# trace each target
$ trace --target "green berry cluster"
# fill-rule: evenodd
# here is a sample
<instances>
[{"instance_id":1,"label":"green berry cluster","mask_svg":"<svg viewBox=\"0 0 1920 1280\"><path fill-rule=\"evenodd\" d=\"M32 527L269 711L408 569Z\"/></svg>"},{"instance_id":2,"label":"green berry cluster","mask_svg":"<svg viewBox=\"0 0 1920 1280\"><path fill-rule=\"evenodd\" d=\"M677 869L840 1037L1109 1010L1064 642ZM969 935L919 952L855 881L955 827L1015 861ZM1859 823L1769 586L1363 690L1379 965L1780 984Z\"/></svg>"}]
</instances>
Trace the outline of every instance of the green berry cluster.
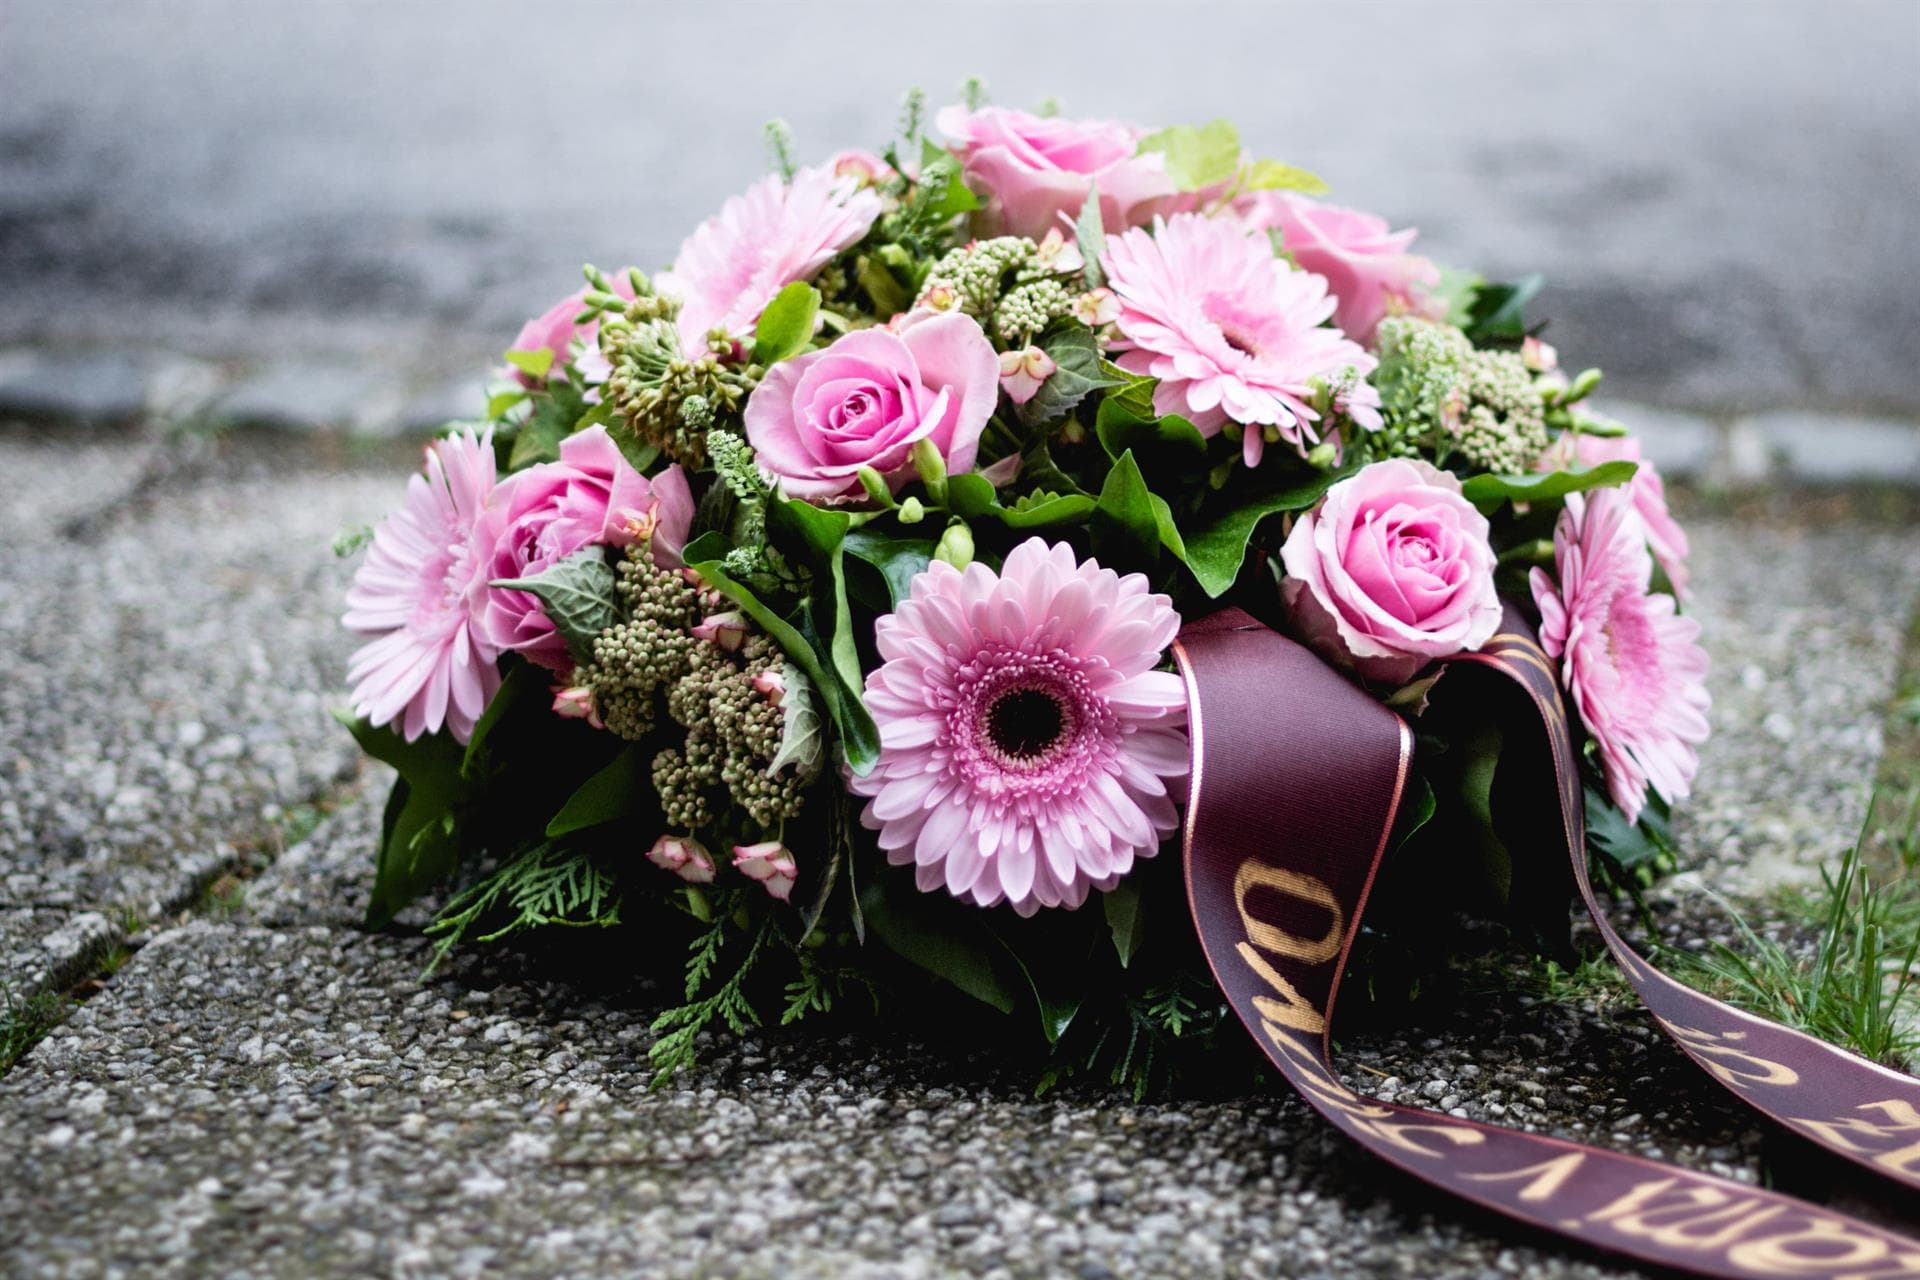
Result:
<instances>
[{"instance_id":1,"label":"green berry cluster","mask_svg":"<svg viewBox=\"0 0 1920 1280\"><path fill-rule=\"evenodd\" d=\"M594 707L609 731L637 741L654 729L659 693L684 675L697 642L689 632L699 619L699 594L678 574L655 564L647 540L629 547L616 568L615 590L627 619L594 637L592 660L577 671L574 683L592 687Z\"/></svg>"},{"instance_id":2,"label":"green berry cluster","mask_svg":"<svg viewBox=\"0 0 1920 1280\"><path fill-rule=\"evenodd\" d=\"M1366 437L1366 449L1372 457L1436 457L1455 450L1476 467L1498 472L1518 472L1530 469L1548 444L1543 403L1533 375L1516 353L1475 349L1462 331L1451 325L1404 314L1382 320L1374 342L1380 362L1372 380L1382 399L1383 429Z\"/></svg>"},{"instance_id":3,"label":"green berry cluster","mask_svg":"<svg viewBox=\"0 0 1920 1280\"><path fill-rule=\"evenodd\" d=\"M719 327L706 334L706 348L697 354L683 353L675 321L679 303L648 289L619 312L601 319L599 345L611 368L602 394L641 440L654 444L671 459L693 468L705 464L706 434L720 415L738 416L762 372L758 366L735 364L733 337Z\"/></svg>"},{"instance_id":4,"label":"green berry cluster","mask_svg":"<svg viewBox=\"0 0 1920 1280\"><path fill-rule=\"evenodd\" d=\"M979 241L950 251L934 264L919 295L923 302L950 299L947 305L973 317L1005 347L1023 347L1052 322L1070 314L1075 296L1056 270L1042 256L1040 246L1026 237L1004 236Z\"/></svg>"},{"instance_id":5,"label":"green berry cluster","mask_svg":"<svg viewBox=\"0 0 1920 1280\"><path fill-rule=\"evenodd\" d=\"M1533 376L1516 352L1476 350L1463 367L1460 388L1465 407L1460 419L1458 449L1473 464L1493 472L1516 473L1530 471L1549 444L1544 418L1545 409Z\"/></svg>"},{"instance_id":6,"label":"green berry cluster","mask_svg":"<svg viewBox=\"0 0 1920 1280\"><path fill-rule=\"evenodd\" d=\"M753 686L754 674L781 666L779 652L764 635L755 635L733 654L713 644L699 643L689 657L688 670L667 692L668 711L688 731L684 745L663 750L654 758L652 774L669 825L691 830L711 825L717 815L740 810L763 828L773 829L800 810L803 801L802 782L790 768L773 775L767 769L780 747L785 723L784 712Z\"/></svg>"}]
</instances>

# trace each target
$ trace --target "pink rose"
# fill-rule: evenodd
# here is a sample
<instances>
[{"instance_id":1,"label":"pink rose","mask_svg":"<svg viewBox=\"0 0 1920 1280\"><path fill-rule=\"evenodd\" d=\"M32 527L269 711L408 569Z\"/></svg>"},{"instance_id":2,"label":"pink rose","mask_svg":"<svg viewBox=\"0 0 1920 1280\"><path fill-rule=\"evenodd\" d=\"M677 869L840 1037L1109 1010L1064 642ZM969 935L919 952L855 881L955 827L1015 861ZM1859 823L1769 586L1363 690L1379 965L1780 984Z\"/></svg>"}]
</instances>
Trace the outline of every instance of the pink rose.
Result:
<instances>
[{"instance_id":1,"label":"pink rose","mask_svg":"<svg viewBox=\"0 0 1920 1280\"><path fill-rule=\"evenodd\" d=\"M972 470L982 429L995 408L999 387L1000 359L976 321L961 313L930 314L897 332L875 328L845 334L823 351L805 354L774 365L750 397L745 412L746 432L761 467L775 476L788 496L812 500L835 500L862 496L857 470L868 465L885 476L896 490L912 476L908 454L916 440L931 439L953 474Z\"/></svg>"},{"instance_id":2,"label":"pink rose","mask_svg":"<svg viewBox=\"0 0 1920 1280\"><path fill-rule=\"evenodd\" d=\"M1395 307L1425 314L1429 304L1425 292L1439 284L1440 272L1430 260L1406 251L1417 234L1413 229L1393 232L1385 220L1372 214L1324 204L1291 191L1258 191L1239 196L1233 203L1234 211L1256 229L1280 231L1284 246L1301 268L1326 278L1337 303L1334 320L1338 328L1363 345L1370 343L1379 321Z\"/></svg>"},{"instance_id":3,"label":"pink rose","mask_svg":"<svg viewBox=\"0 0 1920 1280\"><path fill-rule=\"evenodd\" d=\"M1644 458L1639 440L1633 436L1605 437L1568 431L1540 461L1541 470L1556 470L1571 462L1585 468L1609 461L1624 460L1639 464L1626 489L1644 527L1651 551L1680 599L1686 600L1689 575L1685 564L1690 551L1687 535L1669 511L1662 479L1652 462Z\"/></svg>"},{"instance_id":4,"label":"pink rose","mask_svg":"<svg viewBox=\"0 0 1920 1280\"><path fill-rule=\"evenodd\" d=\"M1330 489L1318 508L1299 519L1282 548L1284 601L1306 640L1333 660L1353 667L1364 679L1383 684L1405 683L1432 660L1481 647L1496 630L1503 614L1493 581L1495 558L1488 540L1489 522L1462 495L1459 479L1422 461L1390 460L1370 465Z\"/></svg>"},{"instance_id":5,"label":"pink rose","mask_svg":"<svg viewBox=\"0 0 1920 1280\"><path fill-rule=\"evenodd\" d=\"M537 465L505 479L496 494L498 530L489 562L489 581L532 576L589 545L627 546L650 529L655 559L664 566L676 567L693 517L693 501L686 477L678 466L670 466L650 480L629 465L604 427L596 426L561 440L559 461ZM483 625L497 647L518 651L563 676L573 667L563 636L558 635L536 596L520 590L495 588L488 590Z\"/></svg>"},{"instance_id":6,"label":"pink rose","mask_svg":"<svg viewBox=\"0 0 1920 1280\"><path fill-rule=\"evenodd\" d=\"M587 290L583 289L569 295L523 325L508 349L515 352L549 351L553 357L548 376L566 362L575 338L590 345L597 339L597 321L577 326L573 321L584 305ZM622 270L611 277L614 292L630 300L634 296L626 271ZM511 373L524 386L531 388L541 385L546 378L536 378L517 367Z\"/></svg>"},{"instance_id":7,"label":"pink rose","mask_svg":"<svg viewBox=\"0 0 1920 1280\"><path fill-rule=\"evenodd\" d=\"M1139 130L1122 122L1041 117L1021 111L990 107L971 112L956 104L940 111L936 122L963 162L966 180L987 197L986 219L990 229L1038 240L1060 225L1060 215L1076 218L1092 189L1097 185L1105 228L1110 232L1148 223L1163 200L1176 194L1160 154L1136 155Z\"/></svg>"}]
</instances>

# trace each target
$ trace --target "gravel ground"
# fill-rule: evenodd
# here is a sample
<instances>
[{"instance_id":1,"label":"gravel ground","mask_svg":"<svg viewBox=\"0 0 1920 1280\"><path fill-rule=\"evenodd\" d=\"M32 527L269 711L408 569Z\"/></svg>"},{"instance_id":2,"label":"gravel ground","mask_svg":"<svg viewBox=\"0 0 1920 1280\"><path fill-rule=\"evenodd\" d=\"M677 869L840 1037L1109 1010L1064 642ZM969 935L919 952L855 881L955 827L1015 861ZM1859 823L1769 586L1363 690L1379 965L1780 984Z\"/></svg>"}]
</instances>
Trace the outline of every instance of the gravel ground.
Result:
<instances>
[{"instance_id":1,"label":"gravel ground","mask_svg":"<svg viewBox=\"0 0 1920 1280\"><path fill-rule=\"evenodd\" d=\"M1140 1105L1084 1085L1034 1101L1029 1078L982 1045L804 1028L709 1045L701 1069L648 1093L647 1026L662 994L618 975L585 982L524 951L467 957L425 983L418 914L381 936L355 930L384 772L371 766L329 795L330 817L221 907L147 925L136 956L0 1083L0 1272L25 1276L633 1274L688 1276L1600 1276L1633 1274L1440 1200L1349 1147L1285 1092L1186 1094ZM342 574L324 548L336 525L380 511L397 493L392 471L313 470L243 448L159 476L131 440L94 442L102 485L77 492L53 446L0 439L8 561L0 576L0 637L29 657L0 691L0 730L18 745L0 809L0 963L30 970L49 938L109 926L100 912L153 899L177 903L242 848L271 842L271 808L324 785L349 763L344 738L324 717L347 645L331 628ZM1756 892L1838 849L1858 821L1899 632L1920 593L1920 545L1907 527L1694 520L1699 605L1715 655L1716 732L1683 833L1705 876ZM1599 1140L1753 1180L1768 1153L1748 1118L1683 1061L1629 1003L1539 1000L1518 987L1426 1009L1414 1023L1343 1028L1343 1065L1357 1087L1482 1118ZM1663 933L1676 940L1722 933L1714 908L1679 881L1658 897ZM50 644L33 623L58 608L109 639L112 668Z\"/></svg>"},{"instance_id":2,"label":"gravel ground","mask_svg":"<svg viewBox=\"0 0 1920 1280\"><path fill-rule=\"evenodd\" d=\"M272 809L321 790L353 766L355 753L326 710L350 645L334 624L345 574L326 548L343 523L371 518L399 495L397 476L291 469L255 448L229 448L216 459L205 450L104 436L85 443L3 430L0 439L0 649L12 656L0 690L0 726L9 747L0 758L0 980L21 988L59 980L75 961L73 921L91 912L118 924L172 912L248 848L273 839Z\"/></svg>"}]
</instances>

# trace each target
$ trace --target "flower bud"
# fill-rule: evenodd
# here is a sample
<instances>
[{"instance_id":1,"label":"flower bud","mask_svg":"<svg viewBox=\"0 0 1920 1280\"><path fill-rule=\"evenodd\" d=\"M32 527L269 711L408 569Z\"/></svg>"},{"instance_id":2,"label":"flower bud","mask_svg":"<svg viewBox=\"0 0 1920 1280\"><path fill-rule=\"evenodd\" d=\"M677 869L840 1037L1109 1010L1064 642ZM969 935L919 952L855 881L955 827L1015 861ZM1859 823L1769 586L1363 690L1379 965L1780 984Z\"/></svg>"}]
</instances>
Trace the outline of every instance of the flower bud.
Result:
<instances>
[{"instance_id":1,"label":"flower bud","mask_svg":"<svg viewBox=\"0 0 1920 1280\"><path fill-rule=\"evenodd\" d=\"M942 535L934 553L933 559L945 562L957 569L965 569L973 560L975 547L973 535L966 522L957 520L950 524Z\"/></svg>"},{"instance_id":2,"label":"flower bud","mask_svg":"<svg viewBox=\"0 0 1920 1280\"><path fill-rule=\"evenodd\" d=\"M1556 348L1530 335L1523 339L1520 352L1523 363L1528 370L1537 373L1549 372L1556 369L1558 365Z\"/></svg>"},{"instance_id":3,"label":"flower bud","mask_svg":"<svg viewBox=\"0 0 1920 1280\"><path fill-rule=\"evenodd\" d=\"M923 437L914 442L911 451L911 457L918 476L925 485L931 498L935 503L944 504L946 499L946 465L938 446L930 439Z\"/></svg>"},{"instance_id":4,"label":"flower bud","mask_svg":"<svg viewBox=\"0 0 1920 1280\"><path fill-rule=\"evenodd\" d=\"M883 507L891 507L895 505L893 497L885 479L876 469L869 465L863 465L857 469L857 476L869 499Z\"/></svg>"},{"instance_id":5,"label":"flower bud","mask_svg":"<svg viewBox=\"0 0 1920 1280\"><path fill-rule=\"evenodd\" d=\"M898 518L902 524L911 525L920 523L925 517L925 508L918 498L910 496L900 506L898 512Z\"/></svg>"},{"instance_id":6,"label":"flower bud","mask_svg":"<svg viewBox=\"0 0 1920 1280\"><path fill-rule=\"evenodd\" d=\"M691 883L709 883L714 879L716 872L715 864L710 854L701 843L691 836L661 835L647 853L648 859L661 869L670 871Z\"/></svg>"},{"instance_id":7,"label":"flower bud","mask_svg":"<svg viewBox=\"0 0 1920 1280\"><path fill-rule=\"evenodd\" d=\"M590 686L574 686L568 687L555 685L552 690L554 697L552 709L555 714L564 718L584 719L595 729L605 728L594 704L594 689Z\"/></svg>"},{"instance_id":8,"label":"flower bud","mask_svg":"<svg viewBox=\"0 0 1920 1280\"><path fill-rule=\"evenodd\" d=\"M766 698L772 706L778 707L782 705L786 690L783 667L765 669L755 674L750 681L752 688Z\"/></svg>"},{"instance_id":9,"label":"flower bud","mask_svg":"<svg viewBox=\"0 0 1920 1280\"><path fill-rule=\"evenodd\" d=\"M951 311L958 305L959 299L958 295L952 287L942 284L936 284L925 292L919 300L918 305L937 312Z\"/></svg>"},{"instance_id":10,"label":"flower bud","mask_svg":"<svg viewBox=\"0 0 1920 1280\"><path fill-rule=\"evenodd\" d=\"M740 612L730 610L710 615L692 629L692 635L697 639L709 642L727 652L736 652L745 644L749 628L747 620Z\"/></svg>"},{"instance_id":11,"label":"flower bud","mask_svg":"<svg viewBox=\"0 0 1920 1280\"><path fill-rule=\"evenodd\" d=\"M1021 351L1011 351L1001 354L999 364L1001 385L1015 404L1025 404L1037 393L1041 386L1056 370L1056 363L1046 352L1037 346L1030 345Z\"/></svg>"},{"instance_id":12,"label":"flower bud","mask_svg":"<svg viewBox=\"0 0 1920 1280\"><path fill-rule=\"evenodd\" d=\"M1310 465L1320 470L1327 470L1337 462L1338 450L1332 441L1323 441L1307 453L1306 460Z\"/></svg>"},{"instance_id":13,"label":"flower bud","mask_svg":"<svg viewBox=\"0 0 1920 1280\"><path fill-rule=\"evenodd\" d=\"M748 845L736 845L733 849L733 866L750 879L760 882L771 896L783 902L788 900L797 878L797 865L790 851L778 841L767 841Z\"/></svg>"}]
</instances>

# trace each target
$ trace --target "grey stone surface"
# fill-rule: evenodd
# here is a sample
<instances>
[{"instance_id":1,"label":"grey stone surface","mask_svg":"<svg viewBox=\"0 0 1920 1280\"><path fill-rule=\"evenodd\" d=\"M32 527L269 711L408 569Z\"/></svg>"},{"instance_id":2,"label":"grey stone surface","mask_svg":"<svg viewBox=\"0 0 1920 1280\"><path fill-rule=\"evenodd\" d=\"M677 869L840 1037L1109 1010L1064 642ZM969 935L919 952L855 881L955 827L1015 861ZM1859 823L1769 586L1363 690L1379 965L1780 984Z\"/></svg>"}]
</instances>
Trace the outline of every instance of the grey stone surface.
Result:
<instances>
[{"instance_id":1,"label":"grey stone surface","mask_svg":"<svg viewBox=\"0 0 1920 1280\"><path fill-rule=\"evenodd\" d=\"M212 416L232 423L296 429L313 428L376 428L384 431L397 424L401 407L408 397L404 385L383 379L362 364L341 360L312 361L277 361L242 381L212 407Z\"/></svg>"},{"instance_id":2,"label":"grey stone surface","mask_svg":"<svg viewBox=\"0 0 1920 1280\"><path fill-rule=\"evenodd\" d=\"M158 362L154 355L116 348L92 350L21 351L0 367L0 415L56 416L103 424L122 423L140 416L146 408L149 383Z\"/></svg>"},{"instance_id":3,"label":"grey stone surface","mask_svg":"<svg viewBox=\"0 0 1920 1280\"><path fill-rule=\"evenodd\" d=\"M799 1028L707 1043L702 1067L657 1093L647 1091L648 1024L679 976L624 970L618 957L590 972L526 949L467 955L426 981L419 910L386 935L357 932L386 770L367 767L315 830L254 879L234 914L167 928L0 1083L0 1272L24 1276L547 1275L930 1277L939 1276L1625 1276L1633 1271L1471 1213L1390 1172L1346 1143L1284 1091L1193 1090L1144 1105L1084 1083L1035 1101L1029 1076L987 1038L966 1047L899 1027ZM1920 544L1910 531L1807 516L1797 522L1692 519L1700 611L1715 658L1715 729L1683 840L1703 879L1758 889L1835 852L1857 823L1899 626L1920 593ZM1633 1149L1750 1181L1767 1171L1790 1190L1807 1171L1769 1155L1749 1117L1673 1051L1630 1002L1540 1002L1509 983L1398 1022L1356 1015L1341 1027L1342 1067L1355 1087L1386 1097ZM1725 918L1683 878L1654 897L1662 935L1673 946L1725 935ZM349 506L394 486L305 477L301 491Z\"/></svg>"},{"instance_id":4,"label":"grey stone surface","mask_svg":"<svg viewBox=\"0 0 1920 1280\"><path fill-rule=\"evenodd\" d=\"M330 718L350 640L334 625L346 569L334 563L327 545L342 524L375 518L397 497L402 483L393 474L327 474L239 447L189 465L166 466L169 450L124 440L93 445L9 430L0 443L0 645L9 655L0 706L0 908L47 908L20 927L58 929L76 911L151 918L176 909L241 854L273 838L266 809L322 789L355 763L350 741Z\"/></svg>"},{"instance_id":5,"label":"grey stone surface","mask_svg":"<svg viewBox=\"0 0 1920 1280\"><path fill-rule=\"evenodd\" d=\"M1778 411L1746 417L1734 425L1755 434L1786 474L1813 482L1847 482L1870 481L1900 485L1920 485L1920 432L1905 422L1869 417Z\"/></svg>"},{"instance_id":6,"label":"grey stone surface","mask_svg":"<svg viewBox=\"0 0 1920 1280\"><path fill-rule=\"evenodd\" d=\"M102 955L123 937L118 924L99 913L50 908L0 906L0 1009L4 1009L8 998L26 996L40 990L66 988L93 973Z\"/></svg>"},{"instance_id":7,"label":"grey stone surface","mask_svg":"<svg viewBox=\"0 0 1920 1280\"><path fill-rule=\"evenodd\" d=\"M785 115L808 158L878 141L892 125L898 92L918 82L942 102L964 74L985 76L1000 102L1031 105L1055 93L1071 111L1173 121L1233 116L1252 147L1325 174L1340 199L1418 227L1434 256L1502 274L1544 271L1552 337L1569 363L1605 365L1616 390L1710 409L1824 405L1920 408L1910 357L1920 319L1909 211L1920 194L1919 11L1909 3L1585 4L1361 5L1106 3L1095 23L1075 4L1029 4L1010 15L939 3L891 8L824 0L771 32L765 7L548 4L534 30L507 0L385 7L374 24L363 4L263 7L227 0L153 6L14 0L0 57L0 274L0 341L157 340L214 355L330 354L450 377L494 358L519 321L577 285L580 263L661 265L694 224L762 171L761 122ZM481 92L474 71L506 59L513 75Z\"/></svg>"}]
</instances>

